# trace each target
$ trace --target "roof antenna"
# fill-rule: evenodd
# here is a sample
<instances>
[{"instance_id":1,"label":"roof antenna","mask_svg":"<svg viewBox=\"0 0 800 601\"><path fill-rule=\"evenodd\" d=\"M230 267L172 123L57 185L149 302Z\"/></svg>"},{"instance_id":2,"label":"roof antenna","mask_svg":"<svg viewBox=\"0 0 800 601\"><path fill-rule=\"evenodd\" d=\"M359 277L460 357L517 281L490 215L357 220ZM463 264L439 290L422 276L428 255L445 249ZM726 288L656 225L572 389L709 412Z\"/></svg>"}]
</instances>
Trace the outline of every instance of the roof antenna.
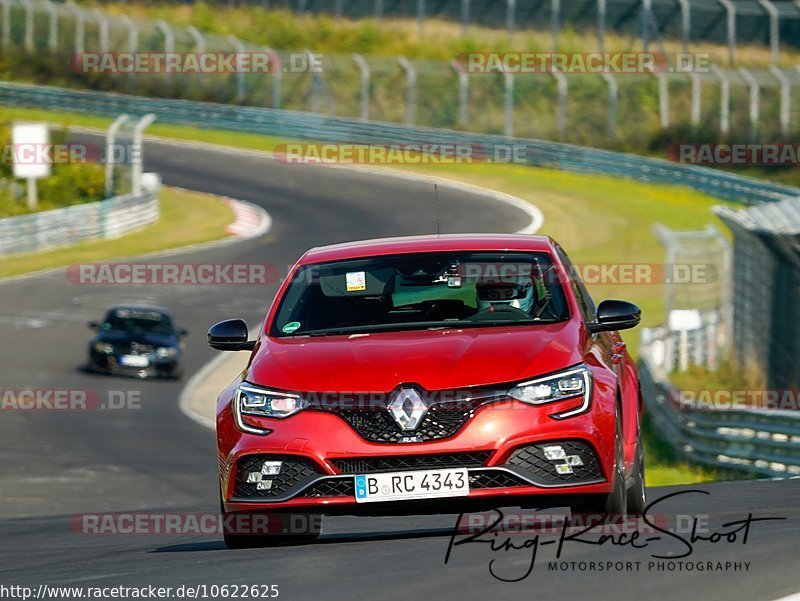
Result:
<instances>
[{"instance_id":1,"label":"roof antenna","mask_svg":"<svg viewBox=\"0 0 800 601\"><path fill-rule=\"evenodd\" d=\"M438 188L438 184L434 183L435 196L436 218L436 236L439 237L440 235L440 218L439 205Z\"/></svg>"}]
</instances>

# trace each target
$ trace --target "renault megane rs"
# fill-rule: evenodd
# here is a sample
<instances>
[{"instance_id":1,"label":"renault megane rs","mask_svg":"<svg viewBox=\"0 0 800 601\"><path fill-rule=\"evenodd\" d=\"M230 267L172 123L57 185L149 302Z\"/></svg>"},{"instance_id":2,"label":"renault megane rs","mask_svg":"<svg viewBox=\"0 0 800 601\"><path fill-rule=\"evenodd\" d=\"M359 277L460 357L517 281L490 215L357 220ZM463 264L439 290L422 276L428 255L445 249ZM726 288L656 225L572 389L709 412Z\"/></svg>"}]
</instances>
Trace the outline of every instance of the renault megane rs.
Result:
<instances>
[{"instance_id":1,"label":"renault megane rs","mask_svg":"<svg viewBox=\"0 0 800 601\"><path fill-rule=\"evenodd\" d=\"M638 325L641 311L631 303L609 299L595 305L563 249L549 237L513 235L445 235L376 240L311 249L297 262L282 285L255 340L248 340L248 326L239 318L221 322L209 329L208 338L213 349L251 351L247 368L218 398L217 427L222 511L227 516L302 512L313 514L455 513L465 507L534 506L570 506L574 511L618 514L642 512L645 500L640 422L642 403L637 372L618 331ZM229 547L251 546L281 539L231 532L225 538Z\"/></svg>"}]
</instances>

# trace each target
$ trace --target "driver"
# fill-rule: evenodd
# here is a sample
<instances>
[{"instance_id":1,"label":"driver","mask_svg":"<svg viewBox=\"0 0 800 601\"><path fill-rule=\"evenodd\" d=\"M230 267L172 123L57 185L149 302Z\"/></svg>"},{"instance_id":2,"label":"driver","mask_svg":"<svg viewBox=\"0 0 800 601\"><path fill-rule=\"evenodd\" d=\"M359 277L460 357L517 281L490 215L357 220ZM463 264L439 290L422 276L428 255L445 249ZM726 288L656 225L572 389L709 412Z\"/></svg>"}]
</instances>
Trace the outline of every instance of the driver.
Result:
<instances>
[{"instance_id":1,"label":"driver","mask_svg":"<svg viewBox=\"0 0 800 601\"><path fill-rule=\"evenodd\" d=\"M476 284L478 311L493 311L496 306L510 306L521 310L529 314L534 302L534 292L531 278L521 278L516 281Z\"/></svg>"}]
</instances>

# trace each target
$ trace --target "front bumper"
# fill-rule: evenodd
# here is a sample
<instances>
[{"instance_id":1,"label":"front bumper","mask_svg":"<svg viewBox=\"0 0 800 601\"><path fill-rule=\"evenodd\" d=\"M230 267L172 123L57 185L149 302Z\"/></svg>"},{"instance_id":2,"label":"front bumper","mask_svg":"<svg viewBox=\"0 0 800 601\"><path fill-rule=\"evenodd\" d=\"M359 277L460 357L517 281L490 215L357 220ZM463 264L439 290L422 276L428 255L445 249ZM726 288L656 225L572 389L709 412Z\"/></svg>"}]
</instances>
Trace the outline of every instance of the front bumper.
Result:
<instances>
[{"instance_id":1,"label":"front bumper","mask_svg":"<svg viewBox=\"0 0 800 601\"><path fill-rule=\"evenodd\" d=\"M121 364L121 355L109 355L91 351L89 359L90 368L95 371L101 371L113 375L135 377L164 377L168 378L180 375L179 358L159 358L152 354L148 356L148 364L144 366L131 366Z\"/></svg>"},{"instance_id":2,"label":"front bumper","mask_svg":"<svg viewBox=\"0 0 800 601\"><path fill-rule=\"evenodd\" d=\"M615 440L614 406L595 398L590 412L565 420L555 420L548 416L560 407L527 405L513 400L499 401L480 407L454 436L436 441L407 443L378 443L366 440L341 417L324 411L304 411L284 420L262 420L260 425L272 429L271 433L265 436L242 433L234 424L229 404L223 405L218 415L220 478L224 507L227 512L306 510L328 513L378 513L382 510L441 512L465 501L497 506L529 502L543 506L565 497L606 494L612 491L610 475L614 473ZM440 468L467 467L470 479L469 497L402 502L357 504L353 490L354 474ZM553 463L544 459L541 447L547 443L569 444L570 453L582 455L583 466L571 475L557 476ZM277 478L269 491L257 491L254 484L246 482L246 473L258 470L265 460L283 461L288 481Z\"/></svg>"}]
</instances>

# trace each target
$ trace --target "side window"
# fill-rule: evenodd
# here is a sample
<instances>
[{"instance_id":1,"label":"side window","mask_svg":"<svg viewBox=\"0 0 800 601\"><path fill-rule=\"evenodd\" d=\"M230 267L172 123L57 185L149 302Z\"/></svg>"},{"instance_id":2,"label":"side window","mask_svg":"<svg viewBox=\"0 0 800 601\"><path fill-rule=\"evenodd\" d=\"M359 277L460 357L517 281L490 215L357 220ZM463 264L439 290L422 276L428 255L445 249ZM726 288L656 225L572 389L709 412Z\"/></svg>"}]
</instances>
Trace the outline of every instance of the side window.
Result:
<instances>
[{"instance_id":1,"label":"side window","mask_svg":"<svg viewBox=\"0 0 800 601\"><path fill-rule=\"evenodd\" d=\"M578 271L569 258L560 246L556 246L559 256L567 271L570 285L575 295L584 318L588 322L594 322L596 315L596 307L584 284L581 279Z\"/></svg>"}]
</instances>

